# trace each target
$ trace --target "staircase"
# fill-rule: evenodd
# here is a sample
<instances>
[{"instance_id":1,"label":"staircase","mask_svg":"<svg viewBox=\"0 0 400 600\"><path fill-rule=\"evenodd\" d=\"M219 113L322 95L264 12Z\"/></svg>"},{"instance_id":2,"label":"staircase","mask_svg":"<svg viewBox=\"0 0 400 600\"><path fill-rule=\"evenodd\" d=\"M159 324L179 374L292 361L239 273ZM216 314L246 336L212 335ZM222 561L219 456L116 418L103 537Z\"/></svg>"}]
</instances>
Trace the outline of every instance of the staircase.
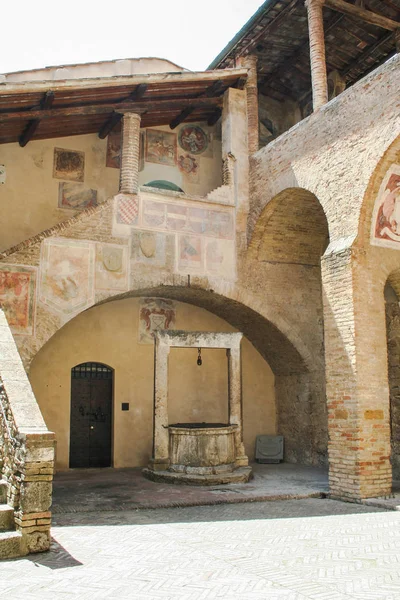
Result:
<instances>
[{"instance_id":1,"label":"staircase","mask_svg":"<svg viewBox=\"0 0 400 600\"><path fill-rule=\"evenodd\" d=\"M16 531L15 532L14 511L7 503L7 483L0 481L0 559L12 558L25 555L27 553L23 549L22 534Z\"/></svg>"}]
</instances>

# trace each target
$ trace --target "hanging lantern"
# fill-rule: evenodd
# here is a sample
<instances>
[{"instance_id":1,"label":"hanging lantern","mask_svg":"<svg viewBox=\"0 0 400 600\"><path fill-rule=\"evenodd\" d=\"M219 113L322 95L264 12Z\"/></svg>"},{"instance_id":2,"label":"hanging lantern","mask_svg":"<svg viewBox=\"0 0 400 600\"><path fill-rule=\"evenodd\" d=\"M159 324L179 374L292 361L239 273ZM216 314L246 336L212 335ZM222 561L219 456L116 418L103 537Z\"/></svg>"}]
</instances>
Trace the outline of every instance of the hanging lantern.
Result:
<instances>
[{"instance_id":1,"label":"hanging lantern","mask_svg":"<svg viewBox=\"0 0 400 600\"><path fill-rule=\"evenodd\" d=\"M198 348L198 352L197 365L200 366L202 365L201 348Z\"/></svg>"}]
</instances>

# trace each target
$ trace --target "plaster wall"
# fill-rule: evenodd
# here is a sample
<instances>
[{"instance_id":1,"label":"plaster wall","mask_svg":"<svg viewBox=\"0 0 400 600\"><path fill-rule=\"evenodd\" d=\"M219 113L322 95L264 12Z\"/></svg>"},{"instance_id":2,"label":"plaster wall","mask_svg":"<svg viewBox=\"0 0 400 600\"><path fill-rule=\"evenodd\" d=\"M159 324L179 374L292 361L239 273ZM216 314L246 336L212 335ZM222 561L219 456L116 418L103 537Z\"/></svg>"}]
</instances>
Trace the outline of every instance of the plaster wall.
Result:
<instances>
[{"instance_id":1,"label":"plaster wall","mask_svg":"<svg viewBox=\"0 0 400 600\"><path fill-rule=\"evenodd\" d=\"M30 142L26 147L22 148L17 143L0 145L0 164L5 165L6 171L6 183L0 186L0 251L7 249L71 217L81 209L79 205L75 208L60 208L59 203L60 186L64 180L54 177L53 171L55 147L84 153L84 181L76 185L84 190L91 189L97 192L98 205L118 193L120 168L106 167L107 139L102 140L96 135L85 135ZM176 158L173 165L159 164L145 160L139 176L139 185L143 185L155 180L165 180L174 183L187 194L203 196L222 184L221 141L216 134L216 128L200 124L208 139L207 151L192 157L196 164L194 172L189 173L178 167L180 158L189 154L180 148L176 140ZM171 129L167 126L150 129L165 131L171 133ZM177 139L182 126L173 132Z\"/></svg>"},{"instance_id":2,"label":"plaster wall","mask_svg":"<svg viewBox=\"0 0 400 600\"><path fill-rule=\"evenodd\" d=\"M288 99L282 102L273 99L260 93L258 97L259 121L259 135L260 149L292 127L302 119L301 110L297 103L292 100ZM268 126L271 121L272 129Z\"/></svg>"},{"instance_id":3,"label":"plaster wall","mask_svg":"<svg viewBox=\"0 0 400 600\"><path fill-rule=\"evenodd\" d=\"M57 468L66 469L69 463L69 424L71 367L86 361L103 362L114 369L114 467L146 466L151 454L152 439L153 389L153 346L140 344L138 340L139 314L139 300L130 298L101 305L82 313L56 333L34 358L29 375L35 395L48 427L57 434ZM227 361L225 351L208 349L202 350L203 366L197 366L197 349L172 349L170 354L169 397L169 422L226 421L228 408L227 389ZM269 366L245 337L242 342L244 437L246 452L250 459L254 458L255 437L259 434L274 434L276 430L274 376ZM236 330L212 313L185 303L176 302L176 329L231 332ZM130 402L130 411L121 411L121 402Z\"/></svg>"}]
</instances>

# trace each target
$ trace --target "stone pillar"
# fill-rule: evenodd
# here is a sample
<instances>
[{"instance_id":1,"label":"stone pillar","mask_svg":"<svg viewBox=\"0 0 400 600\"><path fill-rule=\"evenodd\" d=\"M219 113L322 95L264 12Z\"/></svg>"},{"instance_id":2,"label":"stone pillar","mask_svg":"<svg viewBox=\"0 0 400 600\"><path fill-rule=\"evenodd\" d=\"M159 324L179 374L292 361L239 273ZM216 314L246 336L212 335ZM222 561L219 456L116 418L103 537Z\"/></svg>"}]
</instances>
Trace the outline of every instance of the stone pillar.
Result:
<instances>
[{"instance_id":1,"label":"stone pillar","mask_svg":"<svg viewBox=\"0 0 400 600\"><path fill-rule=\"evenodd\" d=\"M169 440L168 417L168 360L170 349L169 345L164 345L157 339L155 344L154 405L153 444L153 455L149 467L154 470L166 470L169 466Z\"/></svg>"},{"instance_id":2,"label":"stone pillar","mask_svg":"<svg viewBox=\"0 0 400 600\"><path fill-rule=\"evenodd\" d=\"M225 168L228 172L228 178L231 186L233 199L236 209L236 242L239 250L247 251L246 233L247 227L247 218L249 210L249 161L247 137L248 133L246 99L246 91L233 88L229 88L224 95L222 121L222 157Z\"/></svg>"},{"instance_id":3,"label":"stone pillar","mask_svg":"<svg viewBox=\"0 0 400 600\"><path fill-rule=\"evenodd\" d=\"M258 62L258 57L254 55L248 55L248 56L238 58L238 66L248 69L248 75L246 85L245 87L247 99L247 111L248 133L248 149L249 155L259 150L259 124L258 101L257 60Z\"/></svg>"},{"instance_id":4,"label":"stone pillar","mask_svg":"<svg viewBox=\"0 0 400 600\"><path fill-rule=\"evenodd\" d=\"M140 135L140 128L141 116L135 113L127 113L123 115L122 124L121 162L120 175L120 188L118 192L128 194L137 194L138 190L139 153Z\"/></svg>"},{"instance_id":5,"label":"stone pillar","mask_svg":"<svg viewBox=\"0 0 400 600\"><path fill-rule=\"evenodd\" d=\"M358 500L364 498L386 495L391 492L389 393L388 386L385 315L383 286L377 284L377 274L369 270L365 253L349 247L339 251L327 252L322 260L322 275L324 310L326 380L328 408L330 491L333 496Z\"/></svg>"},{"instance_id":6,"label":"stone pillar","mask_svg":"<svg viewBox=\"0 0 400 600\"><path fill-rule=\"evenodd\" d=\"M235 433L235 446L236 466L248 466L248 459L245 453L243 441L243 435L242 422L243 424L242 413L241 358L240 346L237 348L232 348L227 351L228 361L228 383L229 405L229 425L237 425L237 430Z\"/></svg>"},{"instance_id":7,"label":"stone pillar","mask_svg":"<svg viewBox=\"0 0 400 600\"><path fill-rule=\"evenodd\" d=\"M323 8L324 0L306 0L305 4L307 8L308 18L310 53L313 100L313 109L315 111L328 102L327 70L326 72L325 48L323 18Z\"/></svg>"}]
</instances>

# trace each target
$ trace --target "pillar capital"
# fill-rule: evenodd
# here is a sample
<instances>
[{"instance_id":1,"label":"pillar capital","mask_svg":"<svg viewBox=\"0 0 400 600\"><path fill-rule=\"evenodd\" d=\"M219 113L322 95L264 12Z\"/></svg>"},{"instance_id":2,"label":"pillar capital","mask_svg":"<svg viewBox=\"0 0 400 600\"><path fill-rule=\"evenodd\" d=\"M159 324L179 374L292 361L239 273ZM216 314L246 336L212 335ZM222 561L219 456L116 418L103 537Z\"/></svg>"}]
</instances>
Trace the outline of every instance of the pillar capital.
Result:
<instances>
[{"instance_id":1,"label":"pillar capital","mask_svg":"<svg viewBox=\"0 0 400 600\"><path fill-rule=\"evenodd\" d=\"M305 0L305 5L307 9L313 5L318 5L322 7L325 3L325 0Z\"/></svg>"}]
</instances>

